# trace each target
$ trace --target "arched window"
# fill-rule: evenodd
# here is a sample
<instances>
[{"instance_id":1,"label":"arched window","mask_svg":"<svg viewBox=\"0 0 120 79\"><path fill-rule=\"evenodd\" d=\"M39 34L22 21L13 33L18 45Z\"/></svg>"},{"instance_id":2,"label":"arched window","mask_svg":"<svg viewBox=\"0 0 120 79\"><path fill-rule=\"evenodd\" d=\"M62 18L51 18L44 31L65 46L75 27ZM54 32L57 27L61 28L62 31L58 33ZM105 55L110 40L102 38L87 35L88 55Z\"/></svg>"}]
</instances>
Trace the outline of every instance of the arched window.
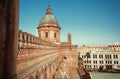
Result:
<instances>
[{"instance_id":1,"label":"arched window","mask_svg":"<svg viewBox=\"0 0 120 79\"><path fill-rule=\"evenodd\" d=\"M56 38L56 33L54 33L54 38Z\"/></svg>"},{"instance_id":2,"label":"arched window","mask_svg":"<svg viewBox=\"0 0 120 79\"><path fill-rule=\"evenodd\" d=\"M29 79L34 79L33 76L30 76Z\"/></svg>"},{"instance_id":3,"label":"arched window","mask_svg":"<svg viewBox=\"0 0 120 79\"><path fill-rule=\"evenodd\" d=\"M46 38L48 38L48 32L46 32Z\"/></svg>"},{"instance_id":4,"label":"arched window","mask_svg":"<svg viewBox=\"0 0 120 79\"><path fill-rule=\"evenodd\" d=\"M23 33L22 38L22 40L25 40L24 35Z\"/></svg>"},{"instance_id":5,"label":"arched window","mask_svg":"<svg viewBox=\"0 0 120 79\"><path fill-rule=\"evenodd\" d=\"M38 79L38 75L37 75L35 79Z\"/></svg>"},{"instance_id":6,"label":"arched window","mask_svg":"<svg viewBox=\"0 0 120 79\"><path fill-rule=\"evenodd\" d=\"M39 32L39 38L41 38L41 32Z\"/></svg>"},{"instance_id":7,"label":"arched window","mask_svg":"<svg viewBox=\"0 0 120 79\"><path fill-rule=\"evenodd\" d=\"M36 73L35 79L40 79L40 74L38 70Z\"/></svg>"}]
</instances>

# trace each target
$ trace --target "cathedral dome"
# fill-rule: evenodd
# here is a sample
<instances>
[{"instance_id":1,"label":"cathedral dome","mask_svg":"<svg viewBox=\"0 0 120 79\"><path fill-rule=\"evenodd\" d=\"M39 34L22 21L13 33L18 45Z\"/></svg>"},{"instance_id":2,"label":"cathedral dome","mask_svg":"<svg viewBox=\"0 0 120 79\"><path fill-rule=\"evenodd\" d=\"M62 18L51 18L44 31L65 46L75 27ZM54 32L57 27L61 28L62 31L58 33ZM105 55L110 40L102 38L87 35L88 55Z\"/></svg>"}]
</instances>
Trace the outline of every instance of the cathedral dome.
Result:
<instances>
[{"instance_id":1,"label":"cathedral dome","mask_svg":"<svg viewBox=\"0 0 120 79\"><path fill-rule=\"evenodd\" d=\"M58 24L58 23L54 15L50 14L46 14L41 20L40 24Z\"/></svg>"},{"instance_id":2,"label":"cathedral dome","mask_svg":"<svg viewBox=\"0 0 120 79\"><path fill-rule=\"evenodd\" d=\"M52 9L50 7L49 5L46 11L46 14L41 20L38 28L44 26L52 26L60 28L60 27L55 16L52 14Z\"/></svg>"}]
</instances>

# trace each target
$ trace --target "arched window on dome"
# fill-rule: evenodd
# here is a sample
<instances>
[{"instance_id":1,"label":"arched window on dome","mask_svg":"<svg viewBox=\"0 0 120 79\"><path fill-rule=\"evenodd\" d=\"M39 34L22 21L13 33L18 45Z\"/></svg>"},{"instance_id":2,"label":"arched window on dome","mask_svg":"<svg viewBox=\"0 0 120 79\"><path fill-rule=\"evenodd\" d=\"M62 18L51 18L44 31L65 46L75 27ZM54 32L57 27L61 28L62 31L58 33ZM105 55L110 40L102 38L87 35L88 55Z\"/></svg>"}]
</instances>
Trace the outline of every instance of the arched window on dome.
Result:
<instances>
[{"instance_id":1,"label":"arched window on dome","mask_svg":"<svg viewBox=\"0 0 120 79\"><path fill-rule=\"evenodd\" d=\"M54 38L56 38L56 33L54 33Z\"/></svg>"},{"instance_id":2,"label":"arched window on dome","mask_svg":"<svg viewBox=\"0 0 120 79\"><path fill-rule=\"evenodd\" d=\"M46 32L46 38L48 38L48 32Z\"/></svg>"},{"instance_id":3,"label":"arched window on dome","mask_svg":"<svg viewBox=\"0 0 120 79\"><path fill-rule=\"evenodd\" d=\"M39 32L39 38L41 38L41 32Z\"/></svg>"}]
</instances>

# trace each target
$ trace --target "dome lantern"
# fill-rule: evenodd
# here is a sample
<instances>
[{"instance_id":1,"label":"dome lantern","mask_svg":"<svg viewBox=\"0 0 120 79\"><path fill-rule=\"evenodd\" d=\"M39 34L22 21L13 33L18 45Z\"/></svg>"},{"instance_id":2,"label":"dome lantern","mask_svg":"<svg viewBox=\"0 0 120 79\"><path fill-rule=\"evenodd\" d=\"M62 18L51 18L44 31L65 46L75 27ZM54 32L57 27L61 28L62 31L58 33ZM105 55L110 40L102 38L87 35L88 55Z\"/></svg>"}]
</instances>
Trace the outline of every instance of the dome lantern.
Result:
<instances>
[{"instance_id":1,"label":"dome lantern","mask_svg":"<svg viewBox=\"0 0 120 79\"><path fill-rule=\"evenodd\" d=\"M52 14L52 10L49 4L48 7L46 11L46 14Z\"/></svg>"}]
</instances>

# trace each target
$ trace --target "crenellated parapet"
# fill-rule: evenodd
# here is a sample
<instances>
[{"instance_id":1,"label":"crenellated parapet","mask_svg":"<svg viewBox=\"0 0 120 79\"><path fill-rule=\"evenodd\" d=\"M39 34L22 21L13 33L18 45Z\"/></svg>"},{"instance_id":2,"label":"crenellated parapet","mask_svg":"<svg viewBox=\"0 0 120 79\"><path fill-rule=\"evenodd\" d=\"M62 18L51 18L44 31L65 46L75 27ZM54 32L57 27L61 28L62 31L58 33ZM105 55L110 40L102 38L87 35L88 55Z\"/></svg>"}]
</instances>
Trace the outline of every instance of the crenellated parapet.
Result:
<instances>
[{"instance_id":1,"label":"crenellated parapet","mask_svg":"<svg viewBox=\"0 0 120 79\"><path fill-rule=\"evenodd\" d=\"M45 41L31 34L26 32L21 32L23 31L19 30L19 36L18 49L25 48L50 48L48 47L52 48L59 47L55 44L47 41Z\"/></svg>"}]
</instances>

